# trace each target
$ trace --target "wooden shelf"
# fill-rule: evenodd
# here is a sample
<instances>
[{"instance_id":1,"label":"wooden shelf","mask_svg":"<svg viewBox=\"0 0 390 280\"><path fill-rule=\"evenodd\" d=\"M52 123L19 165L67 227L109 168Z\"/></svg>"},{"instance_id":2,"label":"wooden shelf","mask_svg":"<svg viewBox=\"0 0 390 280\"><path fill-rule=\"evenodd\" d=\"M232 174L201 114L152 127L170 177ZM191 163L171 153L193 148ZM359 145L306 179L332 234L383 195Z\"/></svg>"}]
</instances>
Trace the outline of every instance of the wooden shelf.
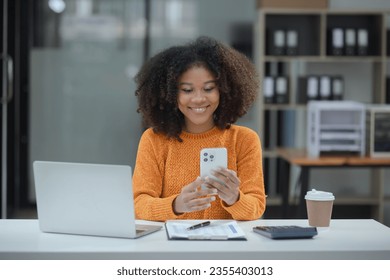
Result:
<instances>
[{"instance_id":1,"label":"wooden shelf","mask_svg":"<svg viewBox=\"0 0 390 280\"><path fill-rule=\"evenodd\" d=\"M297 55L297 56L264 56L264 62L286 62L284 63L299 61L303 62L324 63L371 63L376 62L381 63L383 60L382 56L333 56L327 55L319 56L321 55L315 56L317 55L309 56L302 56ZM386 58L390 61L390 56Z\"/></svg>"},{"instance_id":2,"label":"wooden shelf","mask_svg":"<svg viewBox=\"0 0 390 280\"><path fill-rule=\"evenodd\" d=\"M267 110L289 110L306 109L306 105L300 104L264 104L264 109Z\"/></svg>"},{"instance_id":3,"label":"wooden shelf","mask_svg":"<svg viewBox=\"0 0 390 280\"><path fill-rule=\"evenodd\" d=\"M359 206L357 205L368 206L376 206L378 203L378 198L361 196L354 196L354 198L352 193L351 196L346 196L342 197L336 196L336 198L334 202L334 205L354 205ZM281 197L279 196L272 196L267 198L267 206L280 206L282 202ZM298 198L296 197L292 197L294 198L290 198L289 203L290 205L294 206L298 205ZM390 197L386 198L390 201Z\"/></svg>"}]
</instances>

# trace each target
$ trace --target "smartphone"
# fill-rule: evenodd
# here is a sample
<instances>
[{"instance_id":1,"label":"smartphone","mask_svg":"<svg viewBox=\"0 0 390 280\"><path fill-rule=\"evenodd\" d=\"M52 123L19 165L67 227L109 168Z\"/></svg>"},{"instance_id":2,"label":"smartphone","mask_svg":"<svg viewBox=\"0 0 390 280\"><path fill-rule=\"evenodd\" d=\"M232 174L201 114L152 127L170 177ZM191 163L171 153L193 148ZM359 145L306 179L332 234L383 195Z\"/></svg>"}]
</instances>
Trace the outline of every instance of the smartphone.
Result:
<instances>
[{"instance_id":1,"label":"smartphone","mask_svg":"<svg viewBox=\"0 0 390 280\"><path fill-rule=\"evenodd\" d=\"M201 150L200 155L200 176L204 178L204 177L208 176L222 183L224 183L218 179L211 174L211 171L220 167L225 168L227 168L227 149L225 148L205 148ZM207 187L202 185L202 189Z\"/></svg>"}]
</instances>

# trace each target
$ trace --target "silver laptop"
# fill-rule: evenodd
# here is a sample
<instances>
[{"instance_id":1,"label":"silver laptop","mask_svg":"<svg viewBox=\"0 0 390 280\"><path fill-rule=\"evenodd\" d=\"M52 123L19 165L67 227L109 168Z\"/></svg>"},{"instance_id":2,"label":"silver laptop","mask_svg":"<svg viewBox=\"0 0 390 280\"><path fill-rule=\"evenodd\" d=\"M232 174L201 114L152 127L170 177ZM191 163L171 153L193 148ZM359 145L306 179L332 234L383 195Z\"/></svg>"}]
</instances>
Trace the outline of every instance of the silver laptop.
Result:
<instances>
[{"instance_id":1,"label":"silver laptop","mask_svg":"<svg viewBox=\"0 0 390 280\"><path fill-rule=\"evenodd\" d=\"M147 225L136 225L135 221L131 166L121 165L112 165L77 163L54 162L44 161L35 161L33 165L35 186L38 217L40 229L44 232L75 234L127 238L136 238L160 230L163 226Z\"/></svg>"}]
</instances>

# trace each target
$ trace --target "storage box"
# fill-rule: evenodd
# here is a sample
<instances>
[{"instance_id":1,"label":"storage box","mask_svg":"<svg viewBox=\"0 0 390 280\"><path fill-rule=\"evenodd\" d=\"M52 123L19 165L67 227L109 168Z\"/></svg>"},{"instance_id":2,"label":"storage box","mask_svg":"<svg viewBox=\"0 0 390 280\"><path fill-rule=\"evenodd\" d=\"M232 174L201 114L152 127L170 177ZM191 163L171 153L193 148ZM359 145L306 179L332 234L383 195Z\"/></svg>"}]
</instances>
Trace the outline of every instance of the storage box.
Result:
<instances>
[{"instance_id":1,"label":"storage box","mask_svg":"<svg viewBox=\"0 0 390 280\"><path fill-rule=\"evenodd\" d=\"M365 120L366 112L365 105L361 103L352 101L311 101L308 103L307 118L307 143L309 156L316 157L325 152L338 153L355 153L363 156L365 153Z\"/></svg>"},{"instance_id":2,"label":"storage box","mask_svg":"<svg viewBox=\"0 0 390 280\"><path fill-rule=\"evenodd\" d=\"M290 8L297 9L327 9L328 7L328 0L257 0L257 8L275 8L286 9Z\"/></svg>"},{"instance_id":3,"label":"storage box","mask_svg":"<svg viewBox=\"0 0 390 280\"><path fill-rule=\"evenodd\" d=\"M372 105L367 107L366 123L367 131L366 136L367 150L367 154L373 157L390 157L390 105Z\"/></svg>"}]
</instances>

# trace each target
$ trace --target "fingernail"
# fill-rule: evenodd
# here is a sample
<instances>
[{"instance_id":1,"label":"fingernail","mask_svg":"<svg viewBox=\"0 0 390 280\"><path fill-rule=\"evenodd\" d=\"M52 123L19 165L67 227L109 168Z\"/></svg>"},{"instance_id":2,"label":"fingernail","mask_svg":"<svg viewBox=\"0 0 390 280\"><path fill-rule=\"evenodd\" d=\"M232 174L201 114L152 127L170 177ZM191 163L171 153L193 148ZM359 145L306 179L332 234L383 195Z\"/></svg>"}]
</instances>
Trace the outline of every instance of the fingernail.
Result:
<instances>
[{"instance_id":1,"label":"fingernail","mask_svg":"<svg viewBox=\"0 0 390 280\"><path fill-rule=\"evenodd\" d=\"M215 196L212 196L211 199L211 201L215 201L216 197L215 199Z\"/></svg>"}]
</instances>

